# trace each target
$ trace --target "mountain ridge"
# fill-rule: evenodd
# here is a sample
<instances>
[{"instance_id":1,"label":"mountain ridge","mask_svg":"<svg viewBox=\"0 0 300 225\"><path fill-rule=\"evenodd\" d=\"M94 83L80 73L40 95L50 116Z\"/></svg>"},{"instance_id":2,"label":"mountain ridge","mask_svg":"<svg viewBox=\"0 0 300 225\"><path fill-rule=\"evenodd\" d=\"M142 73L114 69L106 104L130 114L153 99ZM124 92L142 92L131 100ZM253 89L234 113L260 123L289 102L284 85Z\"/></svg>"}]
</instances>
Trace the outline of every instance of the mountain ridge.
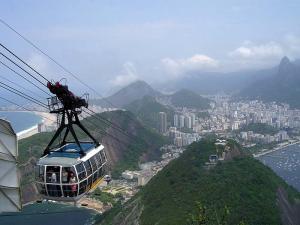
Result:
<instances>
[{"instance_id":1,"label":"mountain ridge","mask_svg":"<svg viewBox=\"0 0 300 225\"><path fill-rule=\"evenodd\" d=\"M185 107L189 108L206 109L210 108L210 107L209 103L211 102L209 99L205 98L194 92L190 90L184 88L179 90L170 96L171 98L171 103L176 107Z\"/></svg>"},{"instance_id":2,"label":"mountain ridge","mask_svg":"<svg viewBox=\"0 0 300 225\"><path fill-rule=\"evenodd\" d=\"M103 99L93 100L92 99L92 104L99 105L105 107L122 107L132 102L133 101L140 99L147 95L147 96L151 96L156 97L161 96L161 93L153 89L149 84L144 81L140 80L138 80L122 88L118 91L110 96Z\"/></svg>"},{"instance_id":3,"label":"mountain ridge","mask_svg":"<svg viewBox=\"0 0 300 225\"><path fill-rule=\"evenodd\" d=\"M299 108L300 106L299 97L300 99L300 89L299 85L300 81L300 66L296 63L290 61L287 57L283 57L278 66L276 73L269 77L264 79L261 79L250 85L241 91L239 94L242 98L253 99L259 99L267 102L274 101L281 103L288 103L293 108Z\"/></svg>"}]
</instances>

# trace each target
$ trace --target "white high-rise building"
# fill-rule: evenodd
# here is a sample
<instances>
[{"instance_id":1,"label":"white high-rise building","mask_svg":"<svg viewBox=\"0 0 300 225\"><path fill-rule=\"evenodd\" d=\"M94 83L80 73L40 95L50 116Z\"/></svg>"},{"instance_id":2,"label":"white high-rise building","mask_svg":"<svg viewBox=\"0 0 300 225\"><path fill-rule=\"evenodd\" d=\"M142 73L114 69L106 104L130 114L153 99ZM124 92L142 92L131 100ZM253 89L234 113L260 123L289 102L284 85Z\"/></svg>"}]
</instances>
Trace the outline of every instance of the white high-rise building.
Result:
<instances>
[{"instance_id":1,"label":"white high-rise building","mask_svg":"<svg viewBox=\"0 0 300 225\"><path fill-rule=\"evenodd\" d=\"M179 117L176 113L174 116L174 127L179 127Z\"/></svg>"},{"instance_id":2,"label":"white high-rise building","mask_svg":"<svg viewBox=\"0 0 300 225\"><path fill-rule=\"evenodd\" d=\"M166 133L167 131L167 114L164 112L159 112L160 120L160 127L159 131L162 133Z\"/></svg>"},{"instance_id":3,"label":"white high-rise building","mask_svg":"<svg viewBox=\"0 0 300 225\"><path fill-rule=\"evenodd\" d=\"M193 128L195 125L195 123L196 117L194 113L191 113L192 125Z\"/></svg>"},{"instance_id":4,"label":"white high-rise building","mask_svg":"<svg viewBox=\"0 0 300 225\"><path fill-rule=\"evenodd\" d=\"M179 127L182 128L184 127L184 124L185 120L184 122L185 118L183 115L180 115L179 120Z\"/></svg>"},{"instance_id":5,"label":"white high-rise building","mask_svg":"<svg viewBox=\"0 0 300 225\"><path fill-rule=\"evenodd\" d=\"M186 116L185 119L185 127L190 128L191 130L192 126L192 118L190 116Z\"/></svg>"}]
</instances>

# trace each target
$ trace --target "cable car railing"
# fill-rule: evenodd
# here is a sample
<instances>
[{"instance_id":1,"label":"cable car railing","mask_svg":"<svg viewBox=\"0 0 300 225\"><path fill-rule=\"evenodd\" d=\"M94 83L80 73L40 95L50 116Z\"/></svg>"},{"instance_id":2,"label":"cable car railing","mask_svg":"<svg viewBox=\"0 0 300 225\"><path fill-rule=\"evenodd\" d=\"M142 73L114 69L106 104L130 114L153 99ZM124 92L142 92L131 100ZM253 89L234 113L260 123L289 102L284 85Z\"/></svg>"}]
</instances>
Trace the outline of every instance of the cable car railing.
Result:
<instances>
[{"instance_id":1,"label":"cable car railing","mask_svg":"<svg viewBox=\"0 0 300 225\"><path fill-rule=\"evenodd\" d=\"M105 166L107 162L105 154L103 150L101 150L95 155L89 159L71 166L51 165L37 165L36 170L36 183L39 191L42 196L49 199L62 198L66 201L73 201L79 198L87 192L92 189L92 187L102 179L103 179L105 172ZM74 179L71 179L72 175L73 174Z\"/></svg>"}]
</instances>

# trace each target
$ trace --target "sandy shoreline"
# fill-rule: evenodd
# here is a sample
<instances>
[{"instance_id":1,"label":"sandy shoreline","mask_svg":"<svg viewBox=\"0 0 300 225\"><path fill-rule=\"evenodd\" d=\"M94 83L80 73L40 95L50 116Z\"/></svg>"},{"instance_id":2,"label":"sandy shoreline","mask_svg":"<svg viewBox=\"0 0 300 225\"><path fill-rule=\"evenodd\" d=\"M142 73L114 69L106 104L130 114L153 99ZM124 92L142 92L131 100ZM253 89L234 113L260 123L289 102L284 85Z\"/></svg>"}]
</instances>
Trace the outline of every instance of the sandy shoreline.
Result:
<instances>
[{"instance_id":1,"label":"sandy shoreline","mask_svg":"<svg viewBox=\"0 0 300 225\"><path fill-rule=\"evenodd\" d=\"M269 154L276 151L280 150L289 146L296 145L294 144L299 144L300 142L300 141L295 141L295 142L280 146L274 148L269 150L265 151L255 154L253 154L253 157L257 158L258 157L268 154Z\"/></svg>"},{"instance_id":2,"label":"sandy shoreline","mask_svg":"<svg viewBox=\"0 0 300 225\"><path fill-rule=\"evenodd\" d=\"M39 124L41 123L45 126L47 127L56 125L56 120L57 122L56 115L47 112L35 111L29 111L21 110L19 111L2 111L5 112L20 112L33 113L40 117L41 117L42 121ZM31 127L25 130L23 130L17 133L17 137L19 141L20 140L31 136L38 133L38 124L37 124L36 124Z\"/></svg>"}]
</instances>

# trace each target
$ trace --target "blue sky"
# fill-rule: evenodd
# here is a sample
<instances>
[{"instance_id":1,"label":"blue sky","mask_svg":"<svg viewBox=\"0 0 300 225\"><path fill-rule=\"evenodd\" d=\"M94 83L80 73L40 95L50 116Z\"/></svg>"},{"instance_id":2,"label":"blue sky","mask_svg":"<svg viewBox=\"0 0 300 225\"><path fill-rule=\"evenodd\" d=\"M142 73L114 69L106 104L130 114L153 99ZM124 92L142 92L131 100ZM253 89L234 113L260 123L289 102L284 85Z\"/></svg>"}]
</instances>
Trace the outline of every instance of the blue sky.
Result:
<instances>
[{"instance_id":1,"label":"blue sky","mask_svg":"<svg viewBox=\"0 0 300 225\"><path fill-rule=\"evenodd\" d=\"M192 71L218 71L222 72L249 69L258 69L276 65L285 54L293 59L300 57L300 1L255 1L206 1L194 0L178 1L174 0L154 1L129 1L57 1L1 0L0 18L4 20L92 86L105 94L110 91L137 79L142 79L152 83L162 83L174 79L180 79ZM69 85L85 90L82 86L45 57L41 55L0 23L1 44L2 42L50 78L55 79L67 77ZM1 75L9 73L0 67Z\"/></svg>"}]
</instances>

